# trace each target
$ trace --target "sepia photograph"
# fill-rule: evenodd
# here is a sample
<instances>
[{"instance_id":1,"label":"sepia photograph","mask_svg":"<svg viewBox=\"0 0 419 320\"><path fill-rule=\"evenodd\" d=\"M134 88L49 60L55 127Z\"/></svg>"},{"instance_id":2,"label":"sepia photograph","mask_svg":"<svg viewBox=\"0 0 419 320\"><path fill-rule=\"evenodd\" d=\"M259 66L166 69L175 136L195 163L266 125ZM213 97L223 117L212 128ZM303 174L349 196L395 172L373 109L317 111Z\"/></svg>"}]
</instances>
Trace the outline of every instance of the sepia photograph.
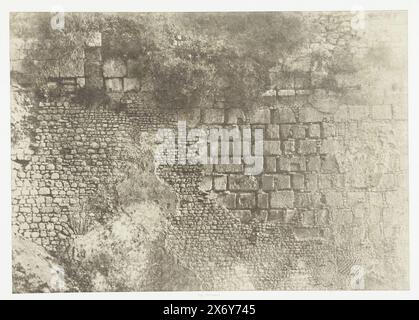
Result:
<instances>
[{"instance_id":1,"label":"sepia photograph","mask_svg":"<svg viewBox=\"0 0 419 320\"><path fill-rule=\"evenodd\" d=\"M355 7L345 10L198 10L102 10L97 2L97 10L14 10L9 12L8 83L3 83L11 98L4 108L9 110L10 151L4 148L10 179L8 204L2 215L9 217L11 245L7 253L11 258L11 288L13 296L98 293L200 293L204 299L222 292L390 292L409 292L412 288L410 237L416 226L409 222L409 157L408 66L408 9L372 10ZM198 316L201 310L167 303L159 314ZM256 306L249 304L236 310L238 314L254 315ZM234 314L227 307L222 314Z\"/></svg>"}]
</instances>

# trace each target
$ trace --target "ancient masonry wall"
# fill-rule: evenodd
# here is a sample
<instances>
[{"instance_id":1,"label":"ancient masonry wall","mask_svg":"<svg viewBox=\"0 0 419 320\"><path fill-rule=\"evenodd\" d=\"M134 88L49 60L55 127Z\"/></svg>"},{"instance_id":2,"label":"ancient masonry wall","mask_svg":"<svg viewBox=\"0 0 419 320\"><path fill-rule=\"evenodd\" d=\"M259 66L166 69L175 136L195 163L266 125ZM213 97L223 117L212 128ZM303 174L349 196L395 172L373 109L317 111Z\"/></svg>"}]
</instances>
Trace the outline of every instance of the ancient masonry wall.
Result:
<instances>
[{"instance_id":1,"label":"ancient masonry wall","mask_svg":"<svg viewBox=\"0 0 419 320\"><path fill-rule=\"evenodd\" d=\"M312 258L322 253L319 247L327 246L336 261L334 272L348 275L353 264L367 264L372 260L401 265L402 247L406 247L407 221L407 124L406 81L400 75L400 66L383 70L339 71L332 75L339 90L331 91L324 80L331 77L313 65L313 51L320 47L326 50L350 49L356 63L368 59L371 48L391 48L394 56L401 56L405 46L404 37L383 32L390 24L393 31L405 28L404 15L387 15L385 24L382 17L371 13L366 16L366 28L353 33L350 14L323 15L312 19L323 29L304 53L290 58L271 72L272 87L265 94L265 104L248 111L219 104L214 108L188 110L175 115L159 110L142 99L138 81L130 72L130 62L117 59L102 62L100 52L100 37L96 36L73 66L59 66L50 77L49 86L64 86L69 95L79 86L103 87L122 101L122 110L103 108L91 109L71 103L68 99L40 103L34 109L34 135L31 150L14 148L12 152L13 176L12 195L14 231L52 250L84 229L79 222L71 220L72 214L97 193L99 186L118 178L112 173L126 155L124 147L132 142L132 130L156 131L159 127L172 126L176 120L186 120L189 127L260 128L264 129L264 172L256 176L244 175L244 165L222 165L161 167L157 172L179 195L178 216L174 217L168 235L168 246L182 263L196 272L209 289L226 287L226 282L238 279L230 288L240 287L240 277L244 272L254 288L279 288L284 289L310 287L320 280L304 277L313 274ZM20 61L12 61L12 71L21 72ZM394 77L377 83L381 72ZM27 50L21 42L16 50ZM289 253L294 259L284 260ZM377 42L377 34L385 35Z\"/></svg>"}]
</instances>

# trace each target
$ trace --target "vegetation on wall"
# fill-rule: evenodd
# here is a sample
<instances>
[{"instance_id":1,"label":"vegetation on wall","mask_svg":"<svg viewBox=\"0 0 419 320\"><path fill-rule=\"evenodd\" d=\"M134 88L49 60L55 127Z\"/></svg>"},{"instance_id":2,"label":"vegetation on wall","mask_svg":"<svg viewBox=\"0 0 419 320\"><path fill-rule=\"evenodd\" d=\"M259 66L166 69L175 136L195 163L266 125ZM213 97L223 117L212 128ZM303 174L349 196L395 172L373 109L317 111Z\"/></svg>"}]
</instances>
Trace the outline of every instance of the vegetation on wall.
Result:
<instances>
[{"instance_id":1,"label":"vegetation on wall","mask_svg":"<svg viewBox=\"0 0 419 320\"><path fill-rule=\"evenodd\" d=\"M307 33L300 15L269 13L239 13L233 14L211 13L196 15L183 13L165 14L152 13L144 14L87 14L65 13L65 26L63 30L53 30L50 26L51 14L46 13L41 15L16 14L12 15L11 32L19 36L37 40L26 56L26 67L31 75L36 75L35 82L42 83L47 70L54 67L51 61L40 61L39 57L55 59L62 61L76 57L93 32L102 32L102 58L118 57L126 60L132 59L138 62L133 71L136 77L153 85L153 95L160 106L181 107L211 103L215 101L222 101L241 106L248 106L258 99L269 83L268 70L277 64L278 58L296 49L303 43Z\"/></svg>"}]
</instances>

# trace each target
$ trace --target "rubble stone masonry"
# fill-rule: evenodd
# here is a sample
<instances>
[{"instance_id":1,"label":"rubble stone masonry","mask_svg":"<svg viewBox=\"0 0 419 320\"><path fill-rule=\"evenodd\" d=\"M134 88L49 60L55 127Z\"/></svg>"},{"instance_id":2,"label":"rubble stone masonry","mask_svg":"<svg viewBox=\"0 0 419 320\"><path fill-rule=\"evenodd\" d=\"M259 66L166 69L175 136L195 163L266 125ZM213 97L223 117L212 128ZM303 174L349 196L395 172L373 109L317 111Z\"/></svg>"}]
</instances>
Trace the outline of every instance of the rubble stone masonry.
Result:
<instances>
[{"instance_id":1,"label":"rubble stone masonry","mask_svg":"<svg viewBox=\"0 0 419 320\"><path fill-rule=\"evenodd\" d=\"M99 188L120 181L117 172L129 155L129 144L135 144L136 131L156 132L158 128L175 127L178 120L185 120L189 128L242 128L263 129L263 172L255 176L244 174L245 164L180 165L156 167L156 174L175 191L178 197L178 212L171 217L166 239L167 247L181 264L194 272L207 289L311 289L344 288L353 265L360 265L366 268L371 276L370 286L376 288L386 287L392 278L384 278L391 273L402 279L399 286L406 287L407 275L408 194L407 131L407 88L404 57L406 50L406 13L366 13L365 28L354 29L353 16L348 13L305 13L320 30L318 38L312 40L308 48L271 70L271 86L264 94L264 102L249 109L219 103L210 108L168 111L160 109L151 102L132 73L132 61L121 59L101 60L101 42L93 42L69 65L59 65L51 71L49 87L64 86L67 93L58 98L37 102L32 109L32 134L30 147L14 146L12 152L12 208L14 232L37 243L54 252L83 231L83 225L71 216L97 197ZM313 53L319 49L332 51L341 50L350 52L355 65L361 66L370 59L374 49L386 48L394 58L387 66L370 69L361 67L355 72L339 69L333 76L337 90L331 90L325 76L313 69ZM118 108L100 106L91 108L73 102L68 97L80 87L104 88L113 99L118 101ZM12 72L22 72L21 58L29 46L23 40L12 39L12 50L20 54L13 55ZM20 89L15 89L13 94L26 94Z\"/></svg>"}]
</instances>

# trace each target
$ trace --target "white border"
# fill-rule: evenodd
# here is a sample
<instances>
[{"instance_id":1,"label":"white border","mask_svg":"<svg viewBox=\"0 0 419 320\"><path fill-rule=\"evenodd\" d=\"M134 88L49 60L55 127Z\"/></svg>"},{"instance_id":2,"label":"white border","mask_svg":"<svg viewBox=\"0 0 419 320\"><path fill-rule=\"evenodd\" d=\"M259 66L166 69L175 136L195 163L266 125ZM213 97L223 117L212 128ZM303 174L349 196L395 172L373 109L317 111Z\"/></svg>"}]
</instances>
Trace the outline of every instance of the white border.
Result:
<instances>
[{"instance_id":1,"label":"white border","mask_svg":"<svg viewBox=\"0 0 419 320\"><path fill-rule=\"evenodd\" d=\"M8 1L2 0L0 4L1 42L1 84L2 110L0 132L1 145L3 150L1 160L1 182L0 241L0 299L192 299L353 299L419 299L419 251L416 247L419 226L418 215L418 170L415 165L418 159L418 148L417 144L419 133L415 123L419 118L419 112L416 108L418 100L419 70L418 58L419 52L417 37L419 30L419 2L414 0L348 1L335 1L329 0L315 1L309 0L269 1L265 0L251 1L231 1L221 0L193 1L156 0L144 1L98 1L88 0L53 1L47 0L28 1L20 0ZM404 291L265 291L251 292L247 291L233 292L160 292L116 293L79 293L57 294L11 294L11 241L10 134L9 49L9 11L56 11L57 7L67 11L116 11L120 12L147 11L306 11L328 11L349 10L362 7L366 10L408 10L409 26L409 132L410 228L410 290Z\"/></svg>"}]
</instances>

